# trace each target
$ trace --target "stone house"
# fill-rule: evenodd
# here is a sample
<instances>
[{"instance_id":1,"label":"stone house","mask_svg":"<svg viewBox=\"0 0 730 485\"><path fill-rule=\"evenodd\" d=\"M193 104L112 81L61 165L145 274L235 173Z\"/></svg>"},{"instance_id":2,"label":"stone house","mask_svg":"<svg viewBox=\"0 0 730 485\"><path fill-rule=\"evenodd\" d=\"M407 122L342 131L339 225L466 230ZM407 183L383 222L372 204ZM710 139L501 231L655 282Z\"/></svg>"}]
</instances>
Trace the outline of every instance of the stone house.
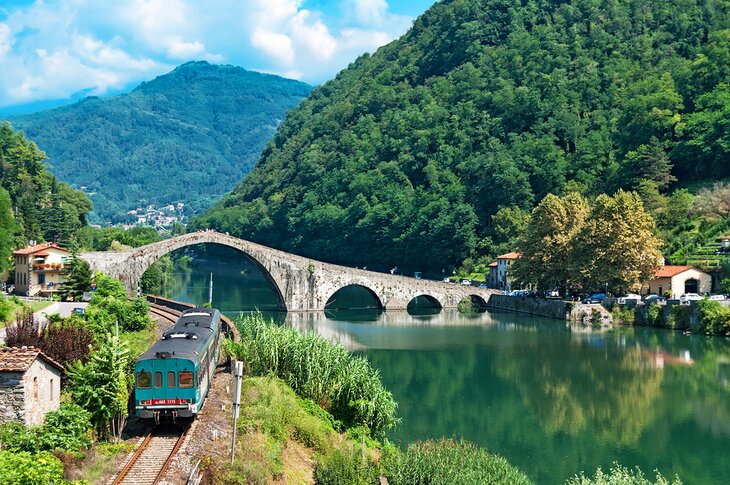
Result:
<instances>
[{"instance_id":1,"label":"stone house","mask_svg":"<svg viewBox=\"0 0 730 485\"><path fill-rule=\"evenodd\" d=\"M29 246L14 252L15 272L15 293L30 296L49 296L58 291L61 283L65 282L61 273L71 255L67 249L59 247L57 243L52 242Z\"/></svg>"},{"instance_id":2,"label":"stone house","mask_svg":"<svg viewBox=\"0 0 730 485\"><path fill-rule=\"evenodd\" d=\"M514 261L520 257L520 253L514 252L510 252L497 257L497 283L496 288L502 289L507 291L511 290L511 281L509 273L510 268Z\"/></svg>"},{"instance_id":3,"label":"stone house","mask_svg":"<svg viewBox=\"0 0 730 485\"><path fill-rule=\"evenodd\" d=\"M61 377L64 369L61 365L48 357L37 348L32 347L10 348L2 347L0 351L0 423L12 421L18 421L28 425L35 425L42 424L46 413L56 410L60 407L60 397Z\"/></svg>"},{"instance_id":4,"label":"stone house","mask_svg":"<svg viewBox=\"0 0 730 485\"><path fill-rule=\"evenodd\" d=\"M496 261L489 264L487 278L487 286L490 288L498 288L498 264Z\"/></svg>"},{"instance_id":5,"label":"stone house","mask_svg":"<svg viewBox=\"0 0 730 485\"><path fill-rule=\"evenodd\" d=\"M680 266L668 265L656 271L654 278L648 282L648 288L644 288L644 294L654 294L663 295L667 290L671 294L670 298L677 299L683 294L688 293L710 292L712 284L712 277L707 273L691 266Z\"/></svg>"}]
</instances>

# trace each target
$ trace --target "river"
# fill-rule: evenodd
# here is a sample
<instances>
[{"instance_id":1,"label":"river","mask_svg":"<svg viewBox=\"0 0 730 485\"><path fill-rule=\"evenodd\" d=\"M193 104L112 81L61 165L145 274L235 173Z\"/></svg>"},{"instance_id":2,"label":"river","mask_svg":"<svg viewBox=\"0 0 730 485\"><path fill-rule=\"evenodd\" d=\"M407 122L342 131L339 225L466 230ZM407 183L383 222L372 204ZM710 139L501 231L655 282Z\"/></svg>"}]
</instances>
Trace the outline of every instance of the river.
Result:
<instances>
[{"instance_id":1,"label":"river","mask_svg":"<svg viewBox=\"0 0 730 485\"><path fill-rule=\"evenodd\" d=\"M363 355L381 372L384 383L398 402L402 423L389 437L403 446L414 440L447 436L467 439L507 458L538 483L559 483L582 470L592 474L597 466L607 469L614 461L630 467L638 466L650 477L657 468L666 476L677 474L687 484L730 484L730 352L730 340L716 337L691 336L660 329L626 328L604 333L573 333L563 322L504 313L487 312L468 316L452 311L416 316L403 312L381 312L364 309L270 316L306 331L314 331ZM275 297L257 266L235 251L215 245L189 251L194 258L189 271L180 272L166 296L196 303L207 302L209 275L213 272L213 305L230 315L257 308L267 313L276 310ZM340 303L367 307L366 293L338 297Z\"/></svg>"}]
</instances>

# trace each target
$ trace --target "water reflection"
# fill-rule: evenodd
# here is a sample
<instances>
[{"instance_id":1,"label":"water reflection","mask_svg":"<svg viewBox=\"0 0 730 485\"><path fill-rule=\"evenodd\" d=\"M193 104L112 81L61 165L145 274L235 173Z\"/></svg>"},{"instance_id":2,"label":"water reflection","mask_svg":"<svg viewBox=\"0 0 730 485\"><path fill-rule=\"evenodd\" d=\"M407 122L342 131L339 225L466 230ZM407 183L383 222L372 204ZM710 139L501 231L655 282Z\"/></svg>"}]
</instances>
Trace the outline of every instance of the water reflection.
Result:
<instances>
[{"instance_id":1,"label":"water reflection","mask_svg":"<svg viewBox=\"0 0 730 485\"><path fill-rule=\"evenodd\" d=\"M395 395L403 423L390 437L400 443L443 436L464 437L500 454L527 472L538 483L560 483L581 470L591 471L600 466L607 469L615 460L629 467L639 465L649 476L656 467L666 475L678 474L687 484L730 483L730 461L725 458L730 445L730 340L645 328L625 328L606 333L572 333L562 322L496 312L464 314L449 309L434 313L331 309L324 313L276 314L276 297L258 268L236 251L211 245L195 256L191 271L177 275L177 283L167 296L196 303L206 303L209 271L214 271L214 304L230 316L259 308L274 319L308 332L312 330L367 357L380 371L385 384Z\"/></svg>"}]
</instances>

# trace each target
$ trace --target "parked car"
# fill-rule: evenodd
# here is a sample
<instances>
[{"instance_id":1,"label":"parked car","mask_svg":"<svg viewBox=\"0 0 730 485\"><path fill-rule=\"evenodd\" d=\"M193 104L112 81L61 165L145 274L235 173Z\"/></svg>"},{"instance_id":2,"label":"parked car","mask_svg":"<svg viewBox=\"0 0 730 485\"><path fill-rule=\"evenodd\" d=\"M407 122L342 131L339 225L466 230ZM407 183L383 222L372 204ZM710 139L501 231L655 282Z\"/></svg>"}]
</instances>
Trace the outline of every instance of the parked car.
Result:
<instances>
[{"instance_id":1,"label":"parked car","mask_svg":"<svg viewBox=\"0 0 730 485\"><path fill-rule=\"evenodd\" d=\"M654 303L662 303L666 301L666 298L660 295L656 295L654 294L652 295L648 295L644 298L644 302L647 304Z\"/></svg>"},{"instance_id":2,"label":"parked car","mask_svg":"<svg viewBox=\"0 0 730 485\"><path fill-rule=\"evenodd\" d=\"M480 284L479 284L478 288L483 289L489 288L488 287L486 283L482 283Z\"/></svg>"},{"instance_id":3,"label":"parked car","mask_svg":"<svg viewBox=\"0 0 730 485\"><path fill-rule=\"evenodd\" d=\"M81 307L76 307L72 309L72 312L77 315L83 316L85 313L85 308Z\"/></svg>"},{"instance_id":4,"label":"parked car","mask_svg":"<svg viewBox=\"0 0 730 485\"><path fill-rule=\"evenodd\" d=\"M703 299L703 297L696 293L685 293L687 294L682 294L680 297L680 304L686 305L690 304L691 301L699 301Z\"/></svg>"},{"instance_id":5,"label":"parked car","mask_svg":"<svg viewBox=\"0 0 730 485\"><path fill-rule=\"evenodd\" d=\"M453 281L450 278L446 277L441 280L446 283L450 283Z\"/></svg>"},{"instance_id":6,"label":"parked car","mask_svg":"<svg viewBox=\"0 0 730 485\"><path fill-rule=\"evenodd\" d=\"M630 293L626 295L618 298L618 303L621 304L625 304L628 302L626 301L634 300L637 302L641 301L641 296L637 294L632 294Z\"/></svg>"},{"instance_id":7,"label":"parked car","mask_svg":"<svg viewBox=\"0 0 730 485\"><path fill-rule=\"evenodd\" d=\"M709 300L716 301L722 301L726 300L726 295L720 294L716 294L718 295L711 295L709 298Z\"/></svg>"},{"instance_id":8,"label":"parked car","mask_svg":"<svg viewBox=\"0 0 730 485\"><path fill-rule=\"evenodd\" d=\"M606 297L607 299L607 294L605 293L594 293L589 296L582 301L585 304L594 304L601 303Z\"/></svg>"},{"instance_id":9,"label":"parked car","mask_svg":"<svg viewBox=\"0 0 730 485\"><path fill-rule=\"evenodd\" d=\"M472 281L469 279L462 279L461 282L462 285L472 285Z\"/></svg>"}]
</instances>

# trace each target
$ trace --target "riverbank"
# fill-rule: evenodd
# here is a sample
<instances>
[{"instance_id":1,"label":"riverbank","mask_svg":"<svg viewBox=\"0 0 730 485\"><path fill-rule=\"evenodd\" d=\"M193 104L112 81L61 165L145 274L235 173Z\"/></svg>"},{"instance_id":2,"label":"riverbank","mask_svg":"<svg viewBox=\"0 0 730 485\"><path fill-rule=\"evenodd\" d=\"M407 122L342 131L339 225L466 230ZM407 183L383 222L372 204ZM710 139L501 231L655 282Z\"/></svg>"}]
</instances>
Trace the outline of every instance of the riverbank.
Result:
<instances>
[{"instance_id":1,"label":"riverbank","mask_svg":"<svg viewBox=\"0 0 730 485\"><path fill-rule=\"evenodd\" d=\"M560 320L566 320L576 305L575 303L556 299L549 299L500 295L491 295L487 303L487 308L495 310L505 311L543 317Z\"/></svg>"}]
</instances>

